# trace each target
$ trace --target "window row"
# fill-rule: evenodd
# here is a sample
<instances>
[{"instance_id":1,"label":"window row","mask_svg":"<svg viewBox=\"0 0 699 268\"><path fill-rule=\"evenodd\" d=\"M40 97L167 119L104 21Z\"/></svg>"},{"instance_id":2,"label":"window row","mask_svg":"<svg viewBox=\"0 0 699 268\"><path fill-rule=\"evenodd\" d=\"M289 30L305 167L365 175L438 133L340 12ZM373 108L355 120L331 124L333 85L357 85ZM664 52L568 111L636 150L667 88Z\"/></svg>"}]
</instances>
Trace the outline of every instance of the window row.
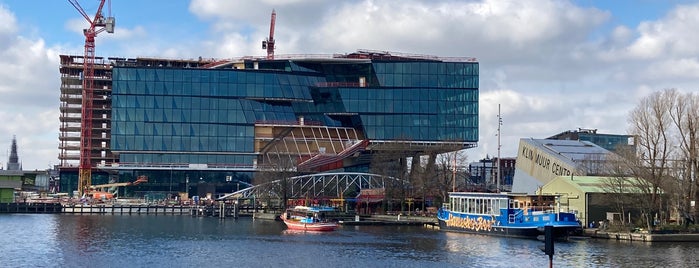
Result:
<instances>
[{"instance_id":1,"label":"window row","mask_svg":"<svg viewBox=\"0 0 699 268\"><path fill-rule=\"evenodd\" d=\"M460 197L454 198L453 196L450 200L452 210L456 212L477 214L500 215L500 209L507 209L508 205L508 199L502 198L476 198Z\"/></svg>"},{"instance_id":2,"label":"window row","mask_svg":"<svg viewBox=\"0 0 699 268\"><path fill-rule=\"evenodd\" d=\"M451 128L409 127L367 126L365 128L366 135L369 139L378 140L407 139L417 141L427 141L444 140L459 141L478 142L478 127L466 128Z\"/></svg>"},{"instance_id":3,"label":"window row","mask_svg":"<svg viewBox=\"0 0 699 268\"><path fill-rule=\"evenodd\" d=\"M115 67L113 71L112 81L167 82L182 82L224 84L233 83L248 84L246 83L257 84L304 85L312 85L324 81L324 77L304 75L300 75L254 70L228 69L185 69L163 68L143 68L121 67Z\"/></svg>"},{"instance_id":4,"label":"window row","mask_svg":"<svg viewBox=\"0 0 699 268\"><path fill-rule=\"evenodd\" d=\"M461 115L478 114L478 107L476 102L464 103L459 102L419 101L391 101L369 100L364 101L354 100L347 100L342 107L342 111L357 113L396 113L400 114L404 113L423 114L444 114ZM317 105L320 111L337 111L337 107L331 109L334 104L326 104L324 105Z\"/></svg>"},{"instance_id":5,"label":"window row","mask_svg":"<svg viewBox=\"0 0 699 268\"><path fill-rule=\"evenodd\" d=\"M438 75L442 74L453 75L479 75L479 65L475 62L374 62L373 66L377 74L421 74Z\"/></svg>"},{"instance_id":6,"label":"window row","mask_svg":"<svg viewBox=\"0 0 699 268\"><path fill-rule=\"evenodd\" d=\"M291 106L284 103L267 103L253 100L237 99L229 99L198 97L171 96L135 95L114 95L112 98L112 107L115 109L124 108L133 109L131 108L166 109L171 109L200 110L204 111L211 110L227 110L233 112L241 110L253 110L257 111L262 110L282 113L285 112L291 112Z\"/></svg>"},{"instance_id":7,"label":"window row","mask_svg":"<svg viewBox=\"0 0 699 268\"><path fill-rule=\"evenodd\" d=\"M190 124L184 123L180 124L176 123L154 123L132 122L112 122L112 135L125 135L123 136L140 135L169 136L194 137L213 137L217 138L234 137L247 137L252 138L254 135L254 126L224 125L226 124Z\"/></svg>"},{"instance_id":8,"label":"window row","mask_svg":"<svg viewBox=\"0 0 699 268\"><path fill-rule=\"evenodd\" d=\"M211 154L173 154L169 153L161 154L144 154L122 153L120 156L120 162L127 163L159 163L163 164L182 163L188 164L192 163L207 164L229 164L252 165L255 158L255 156L249 155Z\"/></svg>"},{"instance_id":9,"label":"window row","mask_svg":"<svg viewBox=\"0 0 699 268\"><path fill-rule=\"evenodd\" d=\"M437 89L415 88L395 88L387 89L381 88L377 89L371 88L338 88L339 96L334 96L334 92L322 92L318 94L312 94L315 100L319 97L324 97L331 100L340 98L343 100L353 99L354 100L403 100L418 101L422 100L427 101L452 101L456 102L473 101L478 102L478 90L470 89Z\"/></svg>"},{"instance_id":10,"label":"window row","mask_svg":"<svg viewBox=\"0 0 699 268\"><path fill-rule=\"evenodd\" d=\"M115 80L113 83L113 94L165 95L186 96L219 97L270 97L294 99L309 99L307 86L293 85L265 84L245 83L231 83L227 84L202 82L203 83L189 82L165 82L131 81L119 81Z\"/></svg>"},{"instance_id":11,"label":"window row","mask_svg":"<svg viewBox=\"0 0 699 268\"><path fill-rule=\"evenodd\" d=\"M440 116L434 115L361 115L362 123L365 126L379 127L384 126L409 127L443 128L448 126L458 128L465 128L478 127L478 114L473 114L469 116L462 116L444 115Z\"/></svg>"},{"instance_id":12,"label":"window row","mask_svg":"<svg viewBox=\"0 0 699 268\"><path fill-rule=\"evenodd\" d=\"M293 121L297 119L294 113L286 112L238 110L229 111L221 110L190 110L168 109L149 109L136 108L132 109L114 109L112 112L112 122L135 122L158 123L179 123L202 124L253 124L259 121Z\"/></svg>"},{"instance_id":13,"label":"window row","mask_svg":"<svg viewBox=\"0 0 699 268\"><path fill-rule=\"evenodd\" d=\"M479 87L479 77L476 75L459 76L455 75L437 75L415 74L377 74L378 81L381 86L394 87L424 87L447 88L470 88L474 89Z\"/></svg>"},{"instance_id":14,"label":"window row","mask_svg":"<svg viewBox=\"0 0 699 268\"><path fill-rule=\"evenodd\" d=\"M143 135L117 135L113 134L111 141L112 143L111 148L115 151L154 151L179 152L253 152L253 137L204 137L182 136Z\"/></svg>"}]
</instances>

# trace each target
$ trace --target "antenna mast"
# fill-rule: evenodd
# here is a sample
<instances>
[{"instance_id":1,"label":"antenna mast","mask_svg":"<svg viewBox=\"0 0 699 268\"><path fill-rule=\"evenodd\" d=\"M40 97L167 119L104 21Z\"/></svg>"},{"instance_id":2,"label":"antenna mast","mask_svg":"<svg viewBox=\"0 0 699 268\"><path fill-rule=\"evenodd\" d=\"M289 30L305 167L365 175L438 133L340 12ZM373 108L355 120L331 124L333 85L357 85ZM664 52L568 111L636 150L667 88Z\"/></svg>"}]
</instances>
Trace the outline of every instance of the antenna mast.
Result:
<instances>
[{"instance_id":1,"label":"antenna mast","mask_svg":"<svg viewBox=\"0 0 699 268\"><path fill-rule=\"evenodd\" d=\"M496 177L497 182L496 186L497 192L500 192L501 170L501 166L500 168L501 161L500 157L501 145L501 132L500 134L502 123L502 119L500 111L500 104L498 104L498 123L497 134L498 138L497 153L497 168L496 172L497 178Z\"/></svg>"}]
</instances>

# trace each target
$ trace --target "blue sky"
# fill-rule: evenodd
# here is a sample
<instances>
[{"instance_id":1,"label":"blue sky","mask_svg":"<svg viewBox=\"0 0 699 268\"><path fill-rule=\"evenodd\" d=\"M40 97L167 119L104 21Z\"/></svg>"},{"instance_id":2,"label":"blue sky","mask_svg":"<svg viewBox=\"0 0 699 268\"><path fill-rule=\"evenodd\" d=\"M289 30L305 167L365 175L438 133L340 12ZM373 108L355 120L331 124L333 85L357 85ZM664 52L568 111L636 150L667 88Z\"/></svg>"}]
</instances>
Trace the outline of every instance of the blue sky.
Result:
<instances>
[{"instance_id":1,"label":"blue sky","mask_svg":"<svg viewBox=\"0 0 699 268\"><path fill-rule=\"evenodd\" d=\"M699 5L697 1L663 0L527 0L420 1L359 0L345 1L303 0L284 0L230 1L226 0L156 1L112 0L111 9L116 19L115 34L101 33L97 38L96 55L101 56L190 58L229 58L264 55L260 43L268 33L271 9L277 10L277 54L318 54L349 53L361 48L440 56L477 57L480 63L480 140L479 147L468 151L469 160L474 161L497 153L497 105L502 104L502 156L515 156L519 138L544 138L563 131L581 128L596 128L602 133L625 134L627 127L626 117L639 99L655 91L673 87L681 91L696 91L699 80ZM0 0L0 76L0 117L5 121L0 126L0 165L5 166L13 134L18 137L19 155L25 169L43 169L58 162L59 87L58 54L83 54L85 21L67 0L40 1ZM81 4L92 17L99 1L81 0Z\"/></svg>"}]
</instances>

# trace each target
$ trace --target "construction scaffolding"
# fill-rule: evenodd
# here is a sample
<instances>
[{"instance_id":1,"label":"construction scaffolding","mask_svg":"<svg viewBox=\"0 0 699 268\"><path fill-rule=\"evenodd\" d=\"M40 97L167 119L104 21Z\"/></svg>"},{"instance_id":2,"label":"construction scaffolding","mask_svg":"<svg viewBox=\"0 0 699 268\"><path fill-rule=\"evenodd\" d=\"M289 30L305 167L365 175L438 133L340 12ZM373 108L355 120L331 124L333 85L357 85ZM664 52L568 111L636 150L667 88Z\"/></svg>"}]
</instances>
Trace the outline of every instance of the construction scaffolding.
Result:
<instances>
[{"instance_id":1,"label":"construction scaffolding","mask_svg":"<svg viewBox=\"0 0 699 268\"><path fill-rule=\"evenodd\" d=\"M60 55L60 72L61 76L60 99L61 103L60 108L59 148L60 152L58 157L60 167L78 167L80 159L81 123L83 90L82 75L84 60L84 56L76 56ZM93 161L100 164L113 163L116 159L109 149L111 130L111 67L108 59L96 56L94 64L94 83L92 103L93 114L92 119L92 129L90 154Z\"/></svg>"}]
</instances>

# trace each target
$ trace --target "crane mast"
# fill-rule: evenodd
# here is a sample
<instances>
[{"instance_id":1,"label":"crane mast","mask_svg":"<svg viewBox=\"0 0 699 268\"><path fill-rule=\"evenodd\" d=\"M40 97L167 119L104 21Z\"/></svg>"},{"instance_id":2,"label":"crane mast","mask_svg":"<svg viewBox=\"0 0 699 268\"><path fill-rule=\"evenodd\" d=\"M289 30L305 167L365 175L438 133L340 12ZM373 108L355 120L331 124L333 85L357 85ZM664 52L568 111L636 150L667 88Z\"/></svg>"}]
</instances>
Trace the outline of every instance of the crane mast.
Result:
<instances>
[{"instance_id":1,"label":"crane mast","mask_svg":"<svg viewBox=\"0 0 699 268\"><path fill-rule=\"evenodd\" d=\"M276 13L273 9L271 16L270 31L269 36L267 39L262 42L262 48L267 50L267 59L271 60L274 59L274 52L275 46L274 33L276 17Z\"/></svg>"},{"instance_id":2,"label":"crane mast","mask_svg":"<svg viewBox=\"0 0 699 268\"><path fill-rule=\"evenodd\" d=\"M99 6L93 18L91 19L76 0L68 0L89 23L89 27L83 30L85 37L83 68L81 120L80 153L80 163L79 168L78 191L81 196L89 191L89 187L91 184L91 177L92 165L91 160L93 124L92 126L93 112L94 90L94 72L95 50L95 37L101 32L106 31L113 34L115 21L113 16L105 17L101 14L106 0L100 0ZM107 6L111 6L111 0Z\"/></svg>"}]
</instances>

